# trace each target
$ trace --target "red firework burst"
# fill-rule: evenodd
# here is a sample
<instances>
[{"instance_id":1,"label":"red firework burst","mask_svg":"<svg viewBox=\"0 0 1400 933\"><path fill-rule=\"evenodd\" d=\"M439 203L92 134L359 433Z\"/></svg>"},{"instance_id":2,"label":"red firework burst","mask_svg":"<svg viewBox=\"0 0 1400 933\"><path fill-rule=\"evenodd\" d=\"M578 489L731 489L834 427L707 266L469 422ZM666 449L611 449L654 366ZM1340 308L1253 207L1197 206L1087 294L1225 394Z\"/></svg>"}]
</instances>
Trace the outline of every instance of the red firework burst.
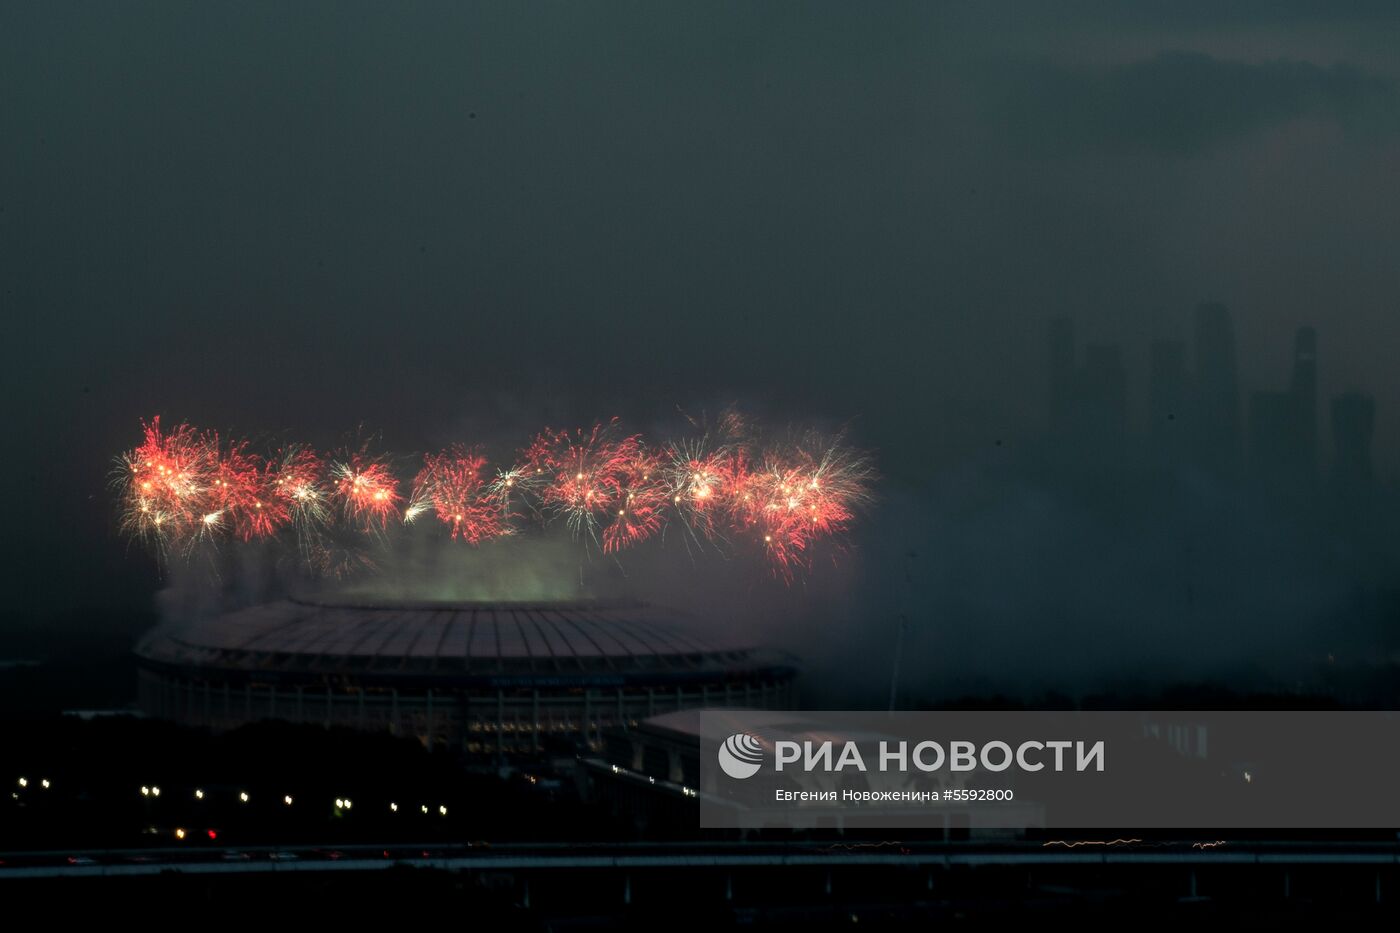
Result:
<instances>
[{"instance_id":1,"label":"red firework burst","mask_svg":"<svg viewBox=\"0 0 1400 933\"><path fill-rule=\"evenodd\" d=\"M181 424L168 432L163 432L157 417L143 425L143 444L121 456L115 480L122 501L124 529L135 536L152 542L163 552L167 542L184 539L195 532L204 514L204 498L217 464L217 445L188 424Z\"/></svg>"},{"instance_id":2,"label":"red firework burst","mask_svg":"<svg viewBox=\"0 0 1400 933\"><path fill-rule=\"evenodd\" d=\"M725 512L734 489L728 474L731 459L735 454L727 448L712 449L702 440L671 445L664 473L670 506L692 531L706 538L714 538L717 528L717 521Z\"/></svg>"},{"instance_id":3,"label":"red firework burst","mask_svg":"<svg viewBox=\"0 0 1400 933\"><path fill-rule=\"evenodd\" d=\"M624 507L629 470L642 452L640 440L636 435L614 440L617 424L615 420L606 425L595 425L591 430L557 431L546 429L523 454L526 473L543 477L539 492L540 505L547 514L562 517L575 536L585 535L597 541L600 521Z\"/></svg>"},{"instance_id":4,"label":"red firework burst","mask_svg":"<svg viewBox=\"0 0 1400 933\"><path fill-rule=\"evenodd\" d=\"M787 447L766 452L762 469L748 475L742 482L742 492L733 512L736 530L760 536L762 545L777 573L789 577L795 568L805 566L810 545L818 539L829 538L846 531L857 507L867 502L872 471L866 458L835 441L828 441L812 434Z\"/></svg>"},{"instance_id":5,"label":"red firework burst","mask_svg":"<svg viewBox=\"0 0 1400 933\"><path fill-rule=\"evenodd\" d=\"M235 536L244 541L274 536L288 518L287 506L269 488L272 477L271 469L258 456L247 453L246 442L232 442L219 456L207 496L206 525L230 528ZM218 517L209 520L210 514Z\"/></svg>"},{"instance_id":6,"label":"red firework burst","mask_svg":"<svg viewBox=\"0 0 1400 933\"><path fill-rule=\"evenodd\" d=\"M667 501L666 490L661 472L661 457L641 447L639 442L636 451L618 470L619 495L615 512L603 533L603 551L613 552L643 542L661 530Z\"/></svg>"},{"instance_id":7,"label":"red firework burst","mask_svg":"<svg viewBox=\"0 0 1400 933\"><path fill-rule=\"evenodd\" d=\"M301 555L307 566L316 567L323 562L323 532L330 517L324 483L325 467L320 457L311 449L294 443L281 450L265 469L265 487L268 499L276 503L294 530Z\"/></svg>"},{"instance_id":8,"label":"red firework burst","mask_svg":"<svg viewBox=\"0 0 1400 933\"><path fill-rule=\"evenodd\" d=\"M326 494L323 486L324 464L314 450L298 445L291 445L281 451L273 463L269 465L268 480L270 494L281 501L291 516L293 524L308 523L321 524L327 519Z\"/></svg>"},{"instance_id":9,"label":"red firework burst","mask_svg":"<svg viewBox=\"0 0 1400 933\"><path fill-rule=\"evenodd\" d=\"M362 451L332 465L333 494L338 499L347 518L367 530L384 530L391 517L396 515L400 499L397 480L393 475L386 457L373 457Z\"/></svg>"},{"instance_id":10,"label":"red firework burst","mask_svg":"<svg viewBox=\"0 0 1400 933\"><path fill-rule=\"evenodd\" d=\"M487 470L486 458L461 446L436 454L425 455L424 464L414 481L414 490L405 517L409 521L430 508L440 521L449 526L452 538L475 544L511 533L509 514L484 478Z\"/></svg>"},{"instance_id":11,"label":"red firework burst","mask_svg":"<svg viewBox=\"0 0 1400 933\"><path fill-rule=\"evenodd\" d=\"M562 518L576 536L595 541L605 553L614 553L658 536L672 518L680 518L692 539L727 545L731 539L750 542L765 554L776 574L785 579L811 566L814 543L843 536L869 497L874 474L867 457L840 442L809 433L785 444L759 445L743 420L730 413L715 432L657 449L646 446L638 435L621 436L616 420L573 432L546 429L523 451L518 465L493 473L481 452L460 446L425 456L404 515L405 522L430 511L459 539L475 544L515 532L515 502L524 502L542 522ZM113 480L121 496L123 529L165 553L172 542L191 552L228 534L243 541L277 538L288 524L295 530L306 565L325 573L365 567L361 547L335 531L331 503L338 503L343 527L384 534L402 502L389 459L370 455L365 448L329 466L307 446L291 445L265 461L240 440L221 446L218 436L182 424L166 433L157 418L144 425L142 444L122 455Z\"/></svg>"}]
</instances>

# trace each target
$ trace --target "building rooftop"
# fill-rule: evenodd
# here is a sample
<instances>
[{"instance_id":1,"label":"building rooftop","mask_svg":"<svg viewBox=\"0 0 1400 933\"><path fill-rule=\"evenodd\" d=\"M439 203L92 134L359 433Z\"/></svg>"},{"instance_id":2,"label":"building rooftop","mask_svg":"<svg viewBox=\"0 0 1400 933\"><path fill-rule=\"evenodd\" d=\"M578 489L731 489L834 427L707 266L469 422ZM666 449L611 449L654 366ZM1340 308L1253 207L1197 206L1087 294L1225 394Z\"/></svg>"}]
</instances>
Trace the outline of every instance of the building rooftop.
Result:
<instances>
[{"instance_id":1,"label":"building rooftop","mask_svg":"<svg viewBox=\"0 0 1400 933\"><path fill-rule=\"evenodd\" d=\"M636 602L333 603L288 599L190 623L162 625L143 639L136 653L148 662L257 670L306 670L449 674L453 673L692 672L751 667L755 662L756 645L741 637L726 636L679 612Z\"/></svg>"}]
</instances>

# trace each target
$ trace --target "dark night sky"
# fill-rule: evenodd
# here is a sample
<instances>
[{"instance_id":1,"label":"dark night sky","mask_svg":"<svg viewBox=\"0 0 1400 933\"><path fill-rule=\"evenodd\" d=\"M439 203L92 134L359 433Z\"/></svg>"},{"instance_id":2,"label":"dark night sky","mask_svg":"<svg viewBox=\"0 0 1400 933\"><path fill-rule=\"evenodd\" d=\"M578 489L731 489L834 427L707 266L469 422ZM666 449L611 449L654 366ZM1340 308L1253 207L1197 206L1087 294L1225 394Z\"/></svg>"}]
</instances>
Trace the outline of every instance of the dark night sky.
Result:
<instances>
[{"instance_id":1,"label":"dark night sky","mask_svg":"<svg viewBox=\"0 0 1400 933\"><path fill-rule=\"evenodd\" d=\"M155 413L243 433L289 432L328 444L363 422L403 451L474 435L515 438L544 423L618 414L641 426L672 410L743 402L775 418L851 423L855 440L876 450L892 496L920 499L933 479L999 439L1026 437L1044 422L1044 319L1072 312L1086 338L1124 342L1135 410L1143 407L1147 340L1186 336L1193 304L1217 297L1235 313L1245 387L1282 384L1292 329L1308 321L1320 327L1322 397L1356 386L1378 396L1377 452L1383 476L1400 467L1400 368L1400 8L1393 4L1207 3L484 3L57 3L5 4L0 16L0 302L6 310L5 485L12 492L3 547L20 608L141 602L153 583L148 560L117 541L105 479L111 455L133 442L140 418Z\"/></svg>"}]
</instances>

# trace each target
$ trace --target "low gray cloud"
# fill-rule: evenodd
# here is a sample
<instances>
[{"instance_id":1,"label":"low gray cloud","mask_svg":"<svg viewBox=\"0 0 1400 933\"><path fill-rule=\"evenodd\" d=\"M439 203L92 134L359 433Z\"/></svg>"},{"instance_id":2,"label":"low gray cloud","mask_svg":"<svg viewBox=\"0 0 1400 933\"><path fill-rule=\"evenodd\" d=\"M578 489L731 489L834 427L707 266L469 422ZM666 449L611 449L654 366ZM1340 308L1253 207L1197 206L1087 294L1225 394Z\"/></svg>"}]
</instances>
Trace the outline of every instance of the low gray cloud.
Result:
<instances>
[{"instance_id":1,"label":"low gray cloud","mask_svg":"<svg viewBox=\"0 0 1400 933\"><path fill-rule=\"evenodd\" d=\"M1255 63L1220 59L1204 53L1171 50L1141 61L1099 66L1069 66L1046 61L1012 65L988 82L986 116L1018 151L1035 153L1076 152L1087 148L1180 155L1195 155L1252 134L1307 117L1318 117L1336 122L1348 131L1364 134L1390 133L1400 127L1400 96L1391 80L1346 63L1324 66L1294 59Z\"/></svg>"}]
</instances>

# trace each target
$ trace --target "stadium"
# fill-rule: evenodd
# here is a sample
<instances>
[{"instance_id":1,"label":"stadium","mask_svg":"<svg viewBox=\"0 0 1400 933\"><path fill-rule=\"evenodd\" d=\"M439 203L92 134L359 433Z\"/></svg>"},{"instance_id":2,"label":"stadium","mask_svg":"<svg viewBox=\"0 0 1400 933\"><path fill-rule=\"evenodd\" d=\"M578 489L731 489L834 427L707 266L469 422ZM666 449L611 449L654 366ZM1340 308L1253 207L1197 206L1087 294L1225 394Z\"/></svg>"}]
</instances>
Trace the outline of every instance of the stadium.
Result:
<instances>
[{"instance_id":1,"label":"stadium","mask_svg":"<svg viewBox=\"0 0 1400 933\"><path fill-rule=\"evenodd\" d=\"M193 622L164 624L137 645L141 710L149 716L222 731L266 718L417 736L428 748L446 748L483 756L535 755L560 745L599 749L605 729L632 725L656 714L707 706L780 709L794 705L794 659L742 639L714 635L685 615L639 602L317 602L287 599Z\"/></svg>"}]
</instances>

